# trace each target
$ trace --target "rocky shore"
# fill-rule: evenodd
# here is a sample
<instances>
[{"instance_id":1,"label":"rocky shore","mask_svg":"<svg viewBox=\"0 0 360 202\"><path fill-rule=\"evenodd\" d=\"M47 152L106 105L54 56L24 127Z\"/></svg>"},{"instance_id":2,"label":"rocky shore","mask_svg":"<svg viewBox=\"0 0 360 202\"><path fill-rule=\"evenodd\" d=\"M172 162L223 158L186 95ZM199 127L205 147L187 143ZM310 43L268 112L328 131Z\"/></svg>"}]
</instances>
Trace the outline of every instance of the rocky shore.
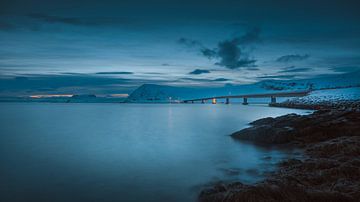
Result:
<instances>
[{"instance_id":1,"label":"rocky shore","mask_svg":"<svg viewBox=\"0 0 360 202\"><path fill-rule=\"evenodd\" d=\"M359 108L335 108L317 111L309 115L302 115L290 114L274 118L265 118L252 122L250 127L234 133L231 137L241 140L245 140L265 144L290 144L304 149L304 159L289 159L279 164L279 170L263 181L254 185L246 185L239 182L230 184L221 184L215 185L211 188L202 191L199 196L199 201L205 202L210 201L312 201L359 201L360 195L360 115Z\"/></svg>"},{"instance_id":2,"label":"rocky shore","mask_svg":"<svg viewBox=\"0 0 360 202\"><path fill-rule=\"evenodd\" d=\"M360 101L346 100L326 101L306 102L305 102L301 99L297 98L299 99L293 99L289 100L279 103L274 103L270 104L270 106L277 107L294 108L301 109L308 109L315 110L328 109L347 110L351 110L355 111L360 110Z\"/></svg>"}]
</instances>

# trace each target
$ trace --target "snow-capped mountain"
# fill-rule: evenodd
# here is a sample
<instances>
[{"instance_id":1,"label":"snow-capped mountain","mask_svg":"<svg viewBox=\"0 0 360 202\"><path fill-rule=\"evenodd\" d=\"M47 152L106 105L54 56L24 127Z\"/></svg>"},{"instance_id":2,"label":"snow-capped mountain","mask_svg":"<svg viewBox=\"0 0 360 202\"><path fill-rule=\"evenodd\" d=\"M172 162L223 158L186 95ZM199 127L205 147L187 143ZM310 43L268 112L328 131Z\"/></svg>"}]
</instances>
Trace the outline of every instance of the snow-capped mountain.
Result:
<instances>
[{"instance_id":1,"label":"snow-capped mountain","mask_svg":"<svg viewBox=\"0 0 360 202\"><path fill-rule=\"evenodd\" d=\"M268 80L246 85L226 85L222 87L210 88L200 88L178 87L150 84L144 84L131 93L127 100L129 102L166 102L180 100L229 95L253 94L258 93L266 93L282 91L318 90L323 89L343 88L360 86L360 72L354 72L352 73L319 77L310 79L292 80Z\"/></svg>"}]
</instances>

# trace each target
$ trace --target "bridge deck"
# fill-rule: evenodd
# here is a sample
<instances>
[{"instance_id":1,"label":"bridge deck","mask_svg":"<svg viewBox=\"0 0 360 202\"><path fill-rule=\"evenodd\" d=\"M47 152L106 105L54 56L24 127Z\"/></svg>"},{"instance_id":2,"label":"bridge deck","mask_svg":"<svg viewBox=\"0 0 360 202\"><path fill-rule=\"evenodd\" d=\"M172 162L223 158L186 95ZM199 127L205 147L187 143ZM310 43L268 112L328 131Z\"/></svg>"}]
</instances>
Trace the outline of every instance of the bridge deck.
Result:
<instances>
[{"instance_id":1,"label":"bridge deck","mask_svg":"<svg viewBox=\"0 0 360 202\"><path fill-rule=\"evenodd\" d=\"M274 93L256 94L237 95L218 96L204 98L200 98L194 99L183 100L183 102L199 101L206 100L217 99L236 98L257 98L276 97L300 97L308 95L310 91L298 91L294 92L288 92Z\"/></svg>"}]
</instances>

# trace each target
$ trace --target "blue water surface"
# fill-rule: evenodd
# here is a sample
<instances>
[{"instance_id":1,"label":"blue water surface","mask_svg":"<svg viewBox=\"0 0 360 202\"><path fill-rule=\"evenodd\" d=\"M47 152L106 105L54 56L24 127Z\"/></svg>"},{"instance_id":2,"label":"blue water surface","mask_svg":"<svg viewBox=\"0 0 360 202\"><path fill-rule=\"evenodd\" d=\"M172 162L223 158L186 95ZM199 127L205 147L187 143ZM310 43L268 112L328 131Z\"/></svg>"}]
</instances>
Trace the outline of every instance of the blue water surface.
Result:
<instances>
[{"instance_id":1,"label":"blue water surface","mask_svg":"<svg viewBox=\"0 0 360 202\"><path fill-rule=\"evenodd\" d=\"M254 183L264 178L264 173L274 169L278 161L294 155L294 150L258 146L232 139L229 134L245 127L250 122L262 117L277 116L289 113L307 113L307 111L291 109L235 104L226 105L222 104L106 104L75 103L0 103L0 201L49 201L54 202L93 201L194 201L203 186L220 180L227 181L239 180L245 183Z\"/></svg>"}]
</instances>

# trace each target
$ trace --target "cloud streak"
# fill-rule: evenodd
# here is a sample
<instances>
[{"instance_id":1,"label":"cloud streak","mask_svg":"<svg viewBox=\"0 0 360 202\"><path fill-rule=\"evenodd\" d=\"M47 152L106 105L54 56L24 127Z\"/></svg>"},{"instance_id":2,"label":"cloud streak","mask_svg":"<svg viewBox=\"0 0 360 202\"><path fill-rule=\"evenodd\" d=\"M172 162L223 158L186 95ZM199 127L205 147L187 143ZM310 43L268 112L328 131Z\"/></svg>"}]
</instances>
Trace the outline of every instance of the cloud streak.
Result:
<instances>
[{"instance_id":1,"label":"cloud streak","mask_svg":"<svg viewBox=\"0 0 360 202\"><path fill-rule=\"evenodd\" d=\"M291 67L282 68L284 69L278 72L281 73L294 73L303 72L307 72L313 70L310 68L297 68L294 66L289 66Z\"/></svg>"},{"instance_id":2,"label":"cloud streak","mask_svg":"<svg viewBox=\"0 0 360 202\"><path fill-rule=\"evenodd\" d=\"M189 72L189 74L195 75L206 74L211 72L208 70L200 69L196 69L193 71Z\"/></svg>"},{"instance_id":3,"label":"cloud streak","mask_svg":"<svg viewBox=\"0 0 360 202\"><path fill-rule=\"evenodd\" d=\"M311 56L307 54L303 55L296 54L292 54L290 55L285 55L280 57L275 60L278 62L285 63L289 62L300 61L308 59Z\"/></svg>"},{"instance_id":4,"label":"cloud streak","mask_svg":"<svg viewBox=\"0 0 360 202\"><path fill-rule=\"evenodd\" d=\"M112 18L91 18L71 17L67 17L37 13L32 13L27 15L27 17L37 20L41 22L44 22L52 24L58 23L76 26L95 26L112 25L117 24L128 23L129 21L128 19Z\"/></svg>"},{"instance_id":5,"label":"cloud streak","mask_svg":"<svg viewBox=\"0 0 360 202\"><path fill-rule=\"evenodd\" d=\"M126 75L133 74L133 72L127 72L121 71L123 72L98 72L95 74L106 75Z\"/></svg>"},{"instance_id":6,"label":"cloud streak","mask_svg":"<svg viewBox=\"0 0 360 202\"><path fill-rule=\"evenodd\" d=\"M209 79L193 78L185 77L180 79L181 80L189 81L200 82L217 82L232 81L229 79L223 78Z\"/></svg>"}]
</instances>

